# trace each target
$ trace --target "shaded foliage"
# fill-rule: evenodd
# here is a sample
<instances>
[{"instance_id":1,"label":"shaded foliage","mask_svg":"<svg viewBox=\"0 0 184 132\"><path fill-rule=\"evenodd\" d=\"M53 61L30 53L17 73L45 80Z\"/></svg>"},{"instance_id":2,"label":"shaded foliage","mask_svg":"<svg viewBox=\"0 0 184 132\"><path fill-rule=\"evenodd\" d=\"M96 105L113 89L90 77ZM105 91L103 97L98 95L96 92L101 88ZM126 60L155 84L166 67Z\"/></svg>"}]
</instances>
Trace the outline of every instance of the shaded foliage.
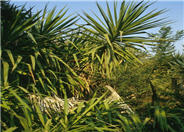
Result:
<instances>
[{"instance_id":1,"label":"shaded foliage","mask_svg":"<svg viewBox=\"0 0 184 132\"><path fill-rule=\"evenodd\" d=\"M180 39L183 35L183 31L179 31L174 37L170 37L171 27L165 27L161 28L158 34L150 34L151 38L142 37L142 34L147 33L146 30L163 25L164 19L158 19L156 18L165 11L152 11L144 15L142 14L153 4L148 2L128 2L122 1L119 11L115 1L113 8L114 10L112 15L108 2L106 4L107 14L97 2L97 6L104 21L103 22L95 13L96 19L84 12L84 16L80 16L87 24L71 27L76 24L79 17L75 16L66 16L68 9L63 8L56 13L56 7L49 12L46 5L44 10L33 14L31 8L27 10L24 5L20 8L5 1L1 1L1 8L2 12L1 21L2 46L1 55L1 97L2 117L1 122L3 130L8 132L15 131L116 131L141 131L147 131L151 129L154 131L175 131L174 128L183 131L183 118L180 118L183 113L182 100L173 99L173 92L167 80L171 78L171 73L176 73L174 77L178 76L183 78L183 56L179 56L173 54L173 42ZM143 95L148 93L150 98L150 89L148 82L151 81L154 88L161 89L158 94L160 100L162 94L171 94L171 102L178 101L175 106L169 102L166 103L170 110L176 110L176 112L168 111L156 106L150 107L149 101L147 106L148 110L145 114L140 112L141 118L135 114L131 115L121 113L119 106L117 102L109 103L104 100L107 94L104 88L105 84L110 84L117 89L123 97L129 96L144 99ZM64 110L61 112L50 111L50 113L43 112L38 105L31 103L27 96L30 94L36 94L42 97L47 97L56 95L64 99ZM74 96L89 100L84 103L72 111L69 111L67 97ZM145 48L144 45L153 45L157 43L154 49L155 57L137 48ZM141 103L134 98L133 101L128 99L132 106L139 106ZM99 24L95 19L100 20ZM179 89L179 94L183 94ZM141 108L135 108L139 111ZM165 80L167 84L163 84ZM170 91L165 93L166 90ZM30 107L34 105L34 108Z\"/></svg>"}]
</instances>

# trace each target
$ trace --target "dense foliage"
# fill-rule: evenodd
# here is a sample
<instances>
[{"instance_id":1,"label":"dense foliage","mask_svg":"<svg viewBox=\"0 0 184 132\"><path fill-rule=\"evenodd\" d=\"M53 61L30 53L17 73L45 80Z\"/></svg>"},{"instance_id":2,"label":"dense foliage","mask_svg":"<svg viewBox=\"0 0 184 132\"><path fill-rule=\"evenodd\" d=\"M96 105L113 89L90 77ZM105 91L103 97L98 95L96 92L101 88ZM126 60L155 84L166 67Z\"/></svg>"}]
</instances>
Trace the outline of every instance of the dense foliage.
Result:
<instances>
[{"instance_id":1,"label":"dense foliage","mask_svg":"<svg viewBox=\"0 0 184 132\"><path fill-rule=\"evenodd\" d=\"M68 9L64 8L58 11L55 8L48 12L46 5L43 10L33 14L32 9L26 9L25 6L19 7L13 5L6 1L1 1L1 32L2 36L1 55L1 122L2 130L7 132L18 131L42 131L46 132L55 131L113 131L122 132L162 131L165 132L184 131L184 103L184 92L183 88L184 78L184 58L183 54L176 54L174 50L174 42L182 38L184 34L183 30L179 31L174 35L171 34L171 27L162 27L157 34L146 33L147 29L163 26L167 23L164 19L158 19L158 16L166 10L145 12L153 3L147 2L130 2L122 1L119 10L115 1L111 12L108 2L106 2L107 13L103 10L101 6L97 3L101 18L94 13L95 18L85 12L80 16L66 16ZM32 103L28 97L30 93L44 97L56 96L65 99L63 111L43 111L37 103ZM105 88L107 84L113 86L127 103L135 110L135 114L122 113L117 102L108 103L105 99L108 94ZM69 110L67 98L74 97L87 101L82 103L77 107L71 111ZM152 46L152 53L147 53L144 45ZM77 23L78 19L83 19L85 23L81 25Z\"/></svg>"}]
</instances>

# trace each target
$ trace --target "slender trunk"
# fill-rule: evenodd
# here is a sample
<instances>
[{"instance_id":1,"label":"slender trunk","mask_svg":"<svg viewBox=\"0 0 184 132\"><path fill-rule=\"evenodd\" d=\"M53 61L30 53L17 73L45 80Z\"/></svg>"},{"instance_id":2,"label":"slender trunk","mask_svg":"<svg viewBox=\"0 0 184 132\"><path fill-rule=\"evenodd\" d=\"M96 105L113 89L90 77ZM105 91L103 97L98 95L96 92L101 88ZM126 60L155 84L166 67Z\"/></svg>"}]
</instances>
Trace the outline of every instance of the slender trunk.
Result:
<instances>
[{"instance_id":1,"label":"slender trunk","mask_svg":"<svg viewBox=\"0 0 184 132\"><path fill-rule=\"evenodd\" d=\"M184 90L184 79L182 78L181 77L181 81L178 87L179 87L179 90L182 90L180 91Z\"/></svg>"},{"instance_id":2,"label":"slender trunk","mask_svg":"<svg viewBox=\"0 0 184 132\"><path fill-rule=\"evenodd\" d=\"M152 82L151 81L150 79L149 82L152 92L152 105L155 105L156 101L157 103L158 97L156 91L156 89Z\"/></svg>"},{"instance_id":3,"label":"slender trunk","mask_svg":"<svg viewBox=\"0 0 184 132\"><path fill-rule=\"evenodd\" d=\"M172 81L172 90L173 88L175 92L175 96L178 96L179 94L179 85L177 83L177 78L173 78L171 79Z\"/></svg>"}]
</instances>

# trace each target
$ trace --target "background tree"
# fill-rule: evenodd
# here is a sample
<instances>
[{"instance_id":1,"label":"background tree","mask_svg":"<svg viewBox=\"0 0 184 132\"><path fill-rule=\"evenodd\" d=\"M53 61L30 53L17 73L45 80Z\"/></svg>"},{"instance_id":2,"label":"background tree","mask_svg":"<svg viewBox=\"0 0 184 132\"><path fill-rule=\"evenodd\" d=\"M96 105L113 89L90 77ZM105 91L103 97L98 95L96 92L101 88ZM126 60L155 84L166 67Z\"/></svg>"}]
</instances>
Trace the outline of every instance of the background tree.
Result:
<instances>
[{"instance_id":1,"label":"background tree","mask_svg":"<svg viewBox=\"0 0 184 132\"><path fill-rule=\"evenodd\" d=\"M183 30L176 32L176 34L172 35L172 29L169 27L162 27L155 35L156 36L152 35L149 36L158 40L158 41L155 45L152 50L151 54L144 52L141 50L135 50L134 53L137 57L142 63L142 65L134 65L130 64L129 63L125 70L125 66L120 70L122 71L117 73L117 78L110 82L113 82L114 86L118 88L118 92L125 97L127 97L127 101L129 100L131 104L137 107L137 108L141 107L140 103L145 104L144 100L148 103L151 101L153 105L158 105L159 101L158 103L155 103L161 99L159 98L165 98L169 96L167 95L173 93L173 88L175 89L176 87L171 88L173 84L172 85L172 80L175 75L177 74L176 68L177 70L182 68L178 68L177 69L176 66L171 66L171 63L177 58L174 58L175 54L175 50L174 43L178 40L182 38ZM159 38L159 36L161 37L163 38ZM175 71L173 68L175 67ZM152 99L149 98L152 97ZM181 58L180 61L182 60ZM181 73L180 76L181 78ZM178 83L180 82L179 80Z\"/></svg>"}]
</instances>

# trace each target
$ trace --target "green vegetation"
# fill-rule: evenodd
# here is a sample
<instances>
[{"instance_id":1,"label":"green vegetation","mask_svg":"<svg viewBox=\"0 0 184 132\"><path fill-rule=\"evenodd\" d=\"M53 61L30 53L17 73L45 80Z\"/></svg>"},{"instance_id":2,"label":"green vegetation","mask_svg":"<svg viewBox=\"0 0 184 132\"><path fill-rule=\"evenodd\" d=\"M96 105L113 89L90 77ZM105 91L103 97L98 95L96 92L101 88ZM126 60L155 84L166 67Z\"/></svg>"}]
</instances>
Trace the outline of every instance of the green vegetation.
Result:
<instances>
[{"instance_id":1,"label":"green vegetation","mask_svg":"<svg viewBox=\"0 0 184 132\"><path fill-rule=\"evenodd\" d=\"M47 5L43 10L33 14L32 8L28 10L24 7L18 7L2 0L1 5L1 33L2 35L1 56L1 123L2 131L9 132L18 132L22 131L29 132L78 132L82 131L89 132L99 131L120 132L184 132L184 53L180 54L176 54L174 48L174 42L182 38L184 34L184 30L179 31L173 35L172 28L165 26L168 22L164 19L157 18L166 10L145 12L153 3L147 2L122 2L119 10L115 1L111 12L108 2L106 5L107 11L105 12L97 2L97 6L101 15L102 16L98 16L94 13L95 18L84 12L81 16L65 16L68 9L64 8L57 12L55 8L50 11L47 10ZM123 112L118 101L108 99L109 91L104 87L107 85L113 87L128 105L133 109L133 113ZM64 99L63 111L50 109L44 110L44 104L40 103L42 99L51 97ZM77 100L82 100L74 109L69 108L70 104L69 99L74 96ZM156 27L161 27L157 34L148 33L145 31ZM30 95L40 96L37 100L30 100ZM85 23L81 25L77 23L78 19L83 19ZM148 52L144 45L151 46L152 51Z\"/></svg>"}]
</instances>

